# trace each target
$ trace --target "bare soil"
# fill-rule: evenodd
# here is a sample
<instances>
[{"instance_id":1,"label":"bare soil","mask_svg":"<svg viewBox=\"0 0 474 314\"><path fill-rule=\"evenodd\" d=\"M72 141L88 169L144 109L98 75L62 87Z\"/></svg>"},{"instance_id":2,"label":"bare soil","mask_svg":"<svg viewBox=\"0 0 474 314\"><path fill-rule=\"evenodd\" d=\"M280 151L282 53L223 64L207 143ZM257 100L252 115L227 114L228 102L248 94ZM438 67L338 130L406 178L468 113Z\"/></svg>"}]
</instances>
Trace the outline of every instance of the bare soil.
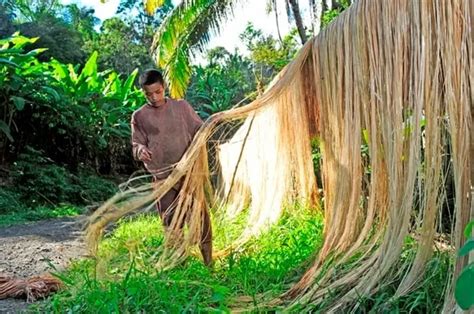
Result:
<instances>
[{"instance_id":1,"label":"bare soil","mask_svg":"<svg viewBox=\"0 0 474 314\"><path fill-rule=\"evenodd\" d=\"M49 272L56 272L65 269L69 264L71 260L80 258L85 256L85 247L82 241L82 217L54 219L31 223L16 225L4 228L0 228L0 273L5 273L17 277L24 278ZM28 305L25 300L13 299L8 299L4 300L0 300L0 313L21 313L26 311Z\"/></svg>"}]
</instances>

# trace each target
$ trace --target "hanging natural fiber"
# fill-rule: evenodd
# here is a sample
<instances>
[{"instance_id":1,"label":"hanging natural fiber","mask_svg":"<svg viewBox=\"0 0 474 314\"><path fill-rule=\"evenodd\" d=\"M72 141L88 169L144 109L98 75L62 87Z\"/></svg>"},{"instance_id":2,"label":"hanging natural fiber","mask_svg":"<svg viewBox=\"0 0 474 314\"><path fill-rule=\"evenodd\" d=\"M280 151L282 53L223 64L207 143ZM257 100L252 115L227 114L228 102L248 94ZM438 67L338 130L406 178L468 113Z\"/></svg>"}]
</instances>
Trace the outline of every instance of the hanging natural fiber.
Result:
<instances>
[{"instance_id":1,"label":"hanging natural fiber","mask_svg":"<svg viewBox=\"0 0 474 314\"><path fill-rule=\"evenodd\" d=\"M25 298L29 303L38 300L36 299L44 298L53 293L58 291L62 286L62 282L49 274L27 278L28 279L17 278L0 273L0 299L13 298Z\"/></svg>"},{"instance_id":2,"label":"hanging natural fiber","mask_svg":"<svg viewBox=\"0 0 474 314\"><path fill-rule=\"evenodd\" d=\"M474 3L470 1L361 0L355 3L315 38L307 42L293 62L289 64L263 95L251 104L213 116L199 131L189 149L167 180L154 187L150 184L127 190L113 197L92 215L88 231L88 242L94 251L105 226L123 216L155 201L180 180L185 180L170 231L177 230L187 220L188 230L181 245L172 244L168 238L157 267L171 267L186 256L189 247L198 241L204 208L213 208L216 214L228 213L230 218L247 209L249 219L245 230L232 246L243 245L247 239L278 220L287 203L298 201L310 206L319 205L311 154L311 139L317 137L321 145L322 208L325 216L324 242L314 263L306 273L281 299L289 306L320 302L328 292L338 291L337 303L327 305L327 311L355 308L360 295L370 295L392 280L392 271L399 263L405 239L410 233L417 233L417 256L401 269L406 272L395 296L405 295L416 286L432 253L437 218L442 206L447 164L453 169L455 189L455 227L451 234L456 249L464 242L462 229L474 215L472 203L473 133L474 76L473 37ZM235 120L244 122L232 138L221 143L216 149L220 166L208 169L207 143L216 130ZM446 294L445 311L453 310L454 304L451 289ZM457 261L452 277L453 281L467 262L467 258ZM350 260L352 266L349 270L335 272L337 266ZM329 258L333 264L329 270L321 271ZM221 176L217 184L211 184L210 177ZM368 153L361 152L362 144L368 147Z\"/></svg>"}]
</instances>

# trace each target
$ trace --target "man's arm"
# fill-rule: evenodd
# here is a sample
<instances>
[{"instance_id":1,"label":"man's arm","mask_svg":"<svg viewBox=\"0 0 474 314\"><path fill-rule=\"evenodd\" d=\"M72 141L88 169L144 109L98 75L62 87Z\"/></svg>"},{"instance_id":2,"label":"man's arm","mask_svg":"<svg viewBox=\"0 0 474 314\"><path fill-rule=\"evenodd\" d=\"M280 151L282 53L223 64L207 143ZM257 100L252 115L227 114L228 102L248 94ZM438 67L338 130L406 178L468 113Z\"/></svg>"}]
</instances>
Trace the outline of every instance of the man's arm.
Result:
<instances>
[{"instance_id":1,"label":"man's arm","mask_svg":"<svg viewBox=\"0 0 474 314\"><path fill-rule=\"evenodd\" d=\"M186 101L184 101L186 108L187 113L186 117L190 132L193 136L195 135L203 123L201 119L194 110L190 104Z\"/></svg>"},{"instance_id":2,"label":"man's arm","mask_svg":"<svg viewBox=\"0 0 474 314\"><path fill-rule=\"evenodd\" d=\"M131 130L132 134L131 138L132 142L132 152L134 160L147 161L151 161L151 153L147 147L147 139L144 133L141 129L139 124L137 122L136 117L134 112L131 121Z\"/></svg>"}]
</instances>

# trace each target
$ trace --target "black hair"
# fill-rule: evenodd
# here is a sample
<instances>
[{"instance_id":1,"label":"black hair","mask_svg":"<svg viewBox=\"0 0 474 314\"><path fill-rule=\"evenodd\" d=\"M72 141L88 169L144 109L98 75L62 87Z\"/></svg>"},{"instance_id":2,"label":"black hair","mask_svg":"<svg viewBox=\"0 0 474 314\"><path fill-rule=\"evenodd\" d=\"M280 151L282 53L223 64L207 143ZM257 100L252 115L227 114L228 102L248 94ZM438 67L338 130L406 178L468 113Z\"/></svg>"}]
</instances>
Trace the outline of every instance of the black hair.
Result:
<instances>
[{"instance_id":1,"label":"black hair","mask_svg":"<svg viewBox=\"0 0 474 314\"><path fill-rule=\"evenodd\" d=\"M147 70L140 75L139 80L139 84L142 89L145 85L150 85L158 82L159 83L164 86L164 81L162 73L160 71L152 69L153 70Z\"/></svg>"}]
</instances>

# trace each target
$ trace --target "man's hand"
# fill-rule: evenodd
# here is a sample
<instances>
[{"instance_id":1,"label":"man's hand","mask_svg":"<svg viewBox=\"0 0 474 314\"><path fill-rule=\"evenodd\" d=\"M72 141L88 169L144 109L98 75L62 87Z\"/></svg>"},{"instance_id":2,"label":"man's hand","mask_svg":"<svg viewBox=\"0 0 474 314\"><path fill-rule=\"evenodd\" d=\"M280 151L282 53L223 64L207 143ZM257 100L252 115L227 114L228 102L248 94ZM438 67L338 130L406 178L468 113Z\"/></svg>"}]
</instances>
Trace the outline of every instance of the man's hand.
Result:
<instances>
[{"instance_id":1,"label":"man's hand","mask_svg":"<svg viewBox=\"0 0 474 314\"><path fill-rule=\"evenodd\" d=\"M146 162L150 162L152 157L152 154L150 150L149 150L145 147L143 147L140 151L138 156L139 160Z\"/></svg>"}]
</instances>

